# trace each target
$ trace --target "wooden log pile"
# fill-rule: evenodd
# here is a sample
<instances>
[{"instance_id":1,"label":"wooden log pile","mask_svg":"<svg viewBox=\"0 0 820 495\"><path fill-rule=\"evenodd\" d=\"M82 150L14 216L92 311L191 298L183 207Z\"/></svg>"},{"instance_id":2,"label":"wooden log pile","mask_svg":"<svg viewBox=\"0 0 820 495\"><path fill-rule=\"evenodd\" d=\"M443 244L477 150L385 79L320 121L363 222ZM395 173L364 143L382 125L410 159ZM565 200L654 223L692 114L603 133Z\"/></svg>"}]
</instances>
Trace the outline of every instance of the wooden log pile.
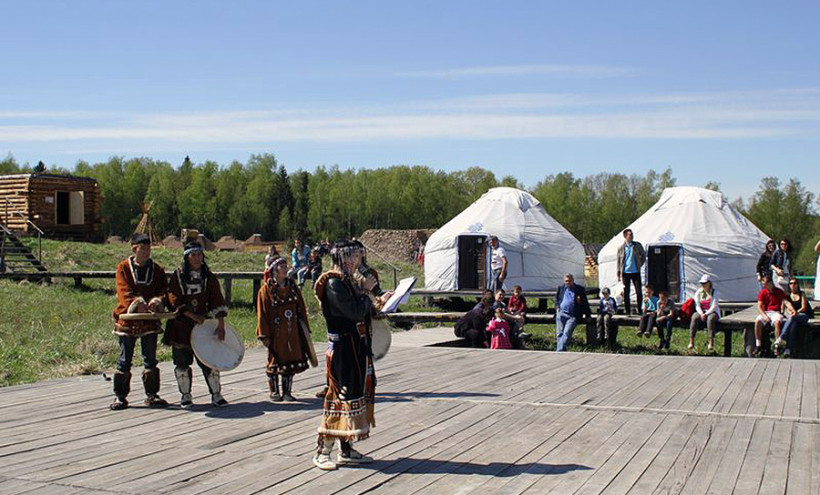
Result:
<instances>
[{"instance_id":1,"label":"wooden log pile","mask_svg":"<svg viewBox=\"0 0 820 495\"><path fill-rule=\"evenodd\" d=\"M25 219L12 212L19 212L25 215L29 215L29 175L12 175L10 176L0 176L0 220L5 225L12 230L21 231L25 231L27 227Z\"/></svg>"},{"instance_id":2,"label":"wooden log pile","mask_svg":"<svg viewBox=\"0 0 820 495\"><path fill-rule=\"evenodd\" d=\"M364 232L358 239L370 250L391 262L399 262L408 263L413 261L414 244L419 243L424 244L435 229L397 230L371 229Z\"/></svg>"}]
</instances>

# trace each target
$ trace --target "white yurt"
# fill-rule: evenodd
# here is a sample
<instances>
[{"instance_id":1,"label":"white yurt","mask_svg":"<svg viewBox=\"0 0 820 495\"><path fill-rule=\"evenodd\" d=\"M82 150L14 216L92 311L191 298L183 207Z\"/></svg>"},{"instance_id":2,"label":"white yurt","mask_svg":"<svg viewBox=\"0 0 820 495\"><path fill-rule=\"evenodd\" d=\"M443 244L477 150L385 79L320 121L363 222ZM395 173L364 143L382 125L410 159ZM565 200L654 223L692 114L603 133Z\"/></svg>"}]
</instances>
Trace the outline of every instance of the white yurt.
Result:
<instances>
[{"instance_id":1,"label":"white yurt","mask_svg":"<svg viewBox=\"0 0 820 495\"><path fill-rule=\"evenodd\" d=\"M676 187L665 189L658 202L628 227L633 231L634 241L640 242L646 250L646 261L641 270L641 277L644 284L650 283L656 291L666 290L679 302L691 297L699 286L698 281L704 273L712 276L719 300L726 301L755 301L757 296L756 263L768 239L765 234L730 205L721 193L697 187ZM617 280L617 250L625 241L620 231L601 250L598 257L599 267L599 287L611 287L614 296L622 290Z\"/></svg>"},{"instance_id":2,"label":"white yurt","mask_svg":"<svg viewBox=\"0 0 820 495\"><path fill-rule=\"evenodd\" d=\"M491 274L491 249L488 243L489 236L495 235L506 252L508 267L504 288L509 291L515 285L521 285L524 290L554 290L562 283L564 274L570 273L583 284L584 250L580 242L546 212L537 199L527 192L507 187L492 188L466 209L430 236L425 246L425 288L439 290L458 290L481 289L486 287Z\"/></svg>"}]
</instances>

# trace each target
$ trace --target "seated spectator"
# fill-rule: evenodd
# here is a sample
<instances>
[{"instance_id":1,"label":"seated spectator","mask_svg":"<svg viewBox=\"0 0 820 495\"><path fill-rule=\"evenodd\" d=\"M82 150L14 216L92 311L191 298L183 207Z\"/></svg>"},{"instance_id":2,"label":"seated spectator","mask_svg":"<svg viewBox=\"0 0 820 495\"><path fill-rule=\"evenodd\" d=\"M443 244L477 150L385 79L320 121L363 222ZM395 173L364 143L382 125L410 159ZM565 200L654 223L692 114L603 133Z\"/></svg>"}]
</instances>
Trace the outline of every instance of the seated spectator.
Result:
<instances>
[{"instance_id":1,"label":"seated spectator","mask_svg":"<svg viewBox=\"0 0 820 495\"><path fill-rule=\"evenodd\" d=\"M456 323L454 327L454 332L456 336L467 340L471 347L478 348L487 348L486 332L486 328L493 314L493 299L491 294L485 294L480 301L475 307L460 318Z\"/></svg>"},{"instance_id":2,"label":"seated spectator","mask_svg":"<svg viewBox=\"0 0 820 495\"><path fill-rule=\"evenodd\" d=\"M673 299L669 298L667 291L660 291L657 306L656 317L655 321L660 339L660 349L664 349L669 350L671 341L672 331L675 314L675 303Z\"/></svg>"},{"instance_id":3,"label":"seated spectator","mask_svg":"<svg viewBox=\"0 0 820 495\"><path fill-rule=\"evenodd\" d=\"M564 284L558 288L556 296L556 352L562 352L566 351L571 342L573 332L578 323L584 323L590 318L591 312L585 290L583 286L575 284L573 275L568 273L564 277Z\"/></svg>"},{"instance_id":4,"label":"seated spectator","mask_svg":"<svg viewBox=\"0 0 820 495\"><path fill-rule=\"evenodd\" d=\"M500 308L505 311L507 310L507 305L505 302L506 292L502 289L498 289L495 293L494 297L493 310Z\"/></svg>"},{"instance_id":5,"label":"seated spectator","mask_svg":"<svg viewBox=\"0 0 820 495\"><path fill-rule=\"evenodd\" d=\"M331 250L333 246L327 238L326 238L317 246L320 256L324 256L330 254L330 250Z\"/></svg>"},{"instance_id":6,"label":"seated spectator","mask_svg":"<svg viewBox=\"0 0 820 495\"><path fill-rule=\"evenodd\" d=\"M610 342L611 332L613 327L612 316L617 313L618 306L616 301L610 294L610 288L604 287L601 291L601 296L599 304L599 310L596 323L597 331L597 339L599 343Z\"/></svg>"},{"instance_id":7,"label":"seated spectator","mask_svg":"<svg viewBox=\"0 0 820 495\"><path fill-rule=\"evenodd\" d=\"M288 273L288 278L296 278L300 288L303 286L308 270L308 258L311 251L309 246L303 244L299 238L294 241L294 248L291 253L292 261L292 267Z\"/></svg>"},{"instance_id":8,"label":"seated spectator","mask_svg":"<svg viewBox=\"0 0 820 495\"><path fill-rule=\"evenodd\" d=\"M491 342L490 347L492 349L511 349L512 347L510 340L510 330L508 322L505 318L505 314L503 309L499 307L495 309L495 317L490 322L487 327L487 331L490 335Z\"/></svg>"},{"instance_id":9,"label":"seated spectator","mask_svg":"<svg viewBox=\"0 0 820 495\"><path fill-rule=\"evenodd\" d=\"M642 335L648 337L651 335L652 330L655 326L655 322L658 302L658 297L654 295L654 290L652 286L646 285L644 288L644 296L641 308L642 312L637 333L638 337Z\"/></svg>"},{"instance_id":10,"label":"seated spectator","mask_svg":"<svg viewBox=\"0 0 820 495\"><path fill-rule=\"evenodd\" d=\"M789 292L783 302L782 312L786 317L786 321L783 326L779 341L775 340L775 353L776 355L778 346L786 345L783 354L784 357L789 357L791 353L793 337L793 333L797 326L807 323L809 319L813 317L813 311L804 292L799 287L798 279L792 278L789 282Z\"/></svg>"},{"instance_id":11,"label":"seated spectator","mask_svg":"<svg viewBox=\"0 0 820 495\"><path fill-rule=\"evenodd\" d=\"M759 293L757 306L759 315L757 317L755 323L756 355L761 356L767 351L762 348L763 333L766 325L771 325L775 328L776 348L777 348L781 339L781 331L784 320L784 316L781 312L786 295L780 288L775 286L770 275L764 276L764 287Z\"/></svg>"},{"instance_id":12,"label":"seated spectator","mask_svg":"<svg viewBox=\"0 0 820 495\"><path fill-rule=\"evenodd\" d=\"M276 247L273 243L269 249L268 253L266 254L265 261L265 269L269 268L272 265L273 261L280 257L280 256Z\"/></svg>"},{"instance_id":13,"label":"seated spectator","mask_svg":"<svg viewBox=\"0 0 820 495\"><path fill-rule=\"evenodd\" d=\"M319 248L312 249L308 259L307 272L306 277L311 279L314 284L322 272L322 256Z\"/></svg>"},{"instance_id":14,"label":"seated spectator","mask_svg":"<svg viewBox=\"0 0 820 495\"><path fill-rule=\"evenodd\" d=\"M483 301L488 297L491 302L491 306L494 302L494 293L489 289L485 289L482 291L482 295L478 303L472 308L475 309L483 306Z\"/></svg>"},{"instance_id":15,"label":"seated spectator","mask_svg":"<svg viewBox=\"0 0 820 495\"><path fill-rule=\"evenodd\" d=\"M696 292L694 298L695 308L696 312L692 316L690 322L690 342L688 346L688 350L694 350L696 333L699 328L706 327L708 340L708 349L710 352L714 351L714 339L717 321L720 319L720 311L717 295L709 274L704 274L699 281L701 286Z\"/></svg>"}]
</instances>

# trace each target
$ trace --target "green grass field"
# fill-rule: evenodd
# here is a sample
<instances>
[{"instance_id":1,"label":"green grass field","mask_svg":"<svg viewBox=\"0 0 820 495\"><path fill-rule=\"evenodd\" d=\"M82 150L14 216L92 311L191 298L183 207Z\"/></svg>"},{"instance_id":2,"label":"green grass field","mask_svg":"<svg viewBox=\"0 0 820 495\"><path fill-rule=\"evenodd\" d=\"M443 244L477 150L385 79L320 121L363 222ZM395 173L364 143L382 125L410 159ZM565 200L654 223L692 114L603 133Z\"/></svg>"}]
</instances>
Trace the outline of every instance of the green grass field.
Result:
<instances>
[{"instance_id":1,"label":"green grass field","mask_svg":"<svg viewBox=\"0 0 820 495\"><path fill-rule=\"evenodd\" d=\"M115 305L114 279L86 279L81 289L75 289L71 279L55 279L51 285L0 280L0 387L50 378L97 373L113 368L117 354L117 340L111 332L113 327L111 312ZM43 262L53 271L113 270L120 261L130 254L129 246L49 241L43 241ZM233 299L228 320L238 331L249 347L258 345L255 337L256 317L251 300L252 282L238 280L233 283ZM621 328L618 339L619 348L612 350L587 345L584 327L578 327L570 350L588 352L616 352L636 354L656 354L658 345L658 337L636 337L634 328ZM207 262L213 271L260 271L264 262L264 255L260 253L213 252L207 254ZM309 312L314 341L323 341L327 338L325 324L311 289L306 286L304 293ZM526 330L534 335L528 347L534 350L554 350L554 325L529 325ZM154 248L153 258L169 272L181 262L181 249ZM676 329L670 354L687 354L688 329ZM381 273L384 287L392 287L393 275L389 267L371 255L372 265ZM416 275L419 279L416 287L423 287L423 270L404 263L397 278ZM434 311L438 309L424 306L421 298L413 297L402 309L406 311ZM700 332L697 343L699 355L707 355L705 333ZM742 354L742 339L737 334L733 340L733 356ZM158 353L161 360L170 359L170 348L161 345ZM715 347L722 351L724 335L718 334ZM27 243L36 249L36 240L28 239Z\"/></svg>"},{"instance_id":2,"label":"green grass field","mask_svg":"<svg viewBox=\"0 0 820 495\"><path fill-rule=\"evenodd\" d=\"M112 334L113 324L111 313L116 304L114 279L85 279L82 288L75 290L73 279L55 279L51 285L0 280L0 387L57 377L97 373L113 368L118 352L116 337ZM52 271L113 270L118 263L130 254L129 246L50 241L43 241L43 261ZM249 347L258 345L255 335L256 314L252 304L252 280L234 280L232 291L232 301L228 322L233 325ZM206 254L207 262L213 271L260 271L264 264L264 253L211 252ZM314 341L326 341L326 327L311 289L306 284L304 292ZM154 248L152 258L169 272L179 265L182 258L181 249ZM371 264L382 274L384 286L392 287L392 269L377 261ZM170 347L160 346L157 354L161 360L170 359ZM410 276L413 272L411 265L402 265L398 278ZM421 301L411 297L409 308L419 309ZM27 243L36 250L36 240L26 239ZM415 275L424 277L417 269Z\"/></svg>"}]
</instances>

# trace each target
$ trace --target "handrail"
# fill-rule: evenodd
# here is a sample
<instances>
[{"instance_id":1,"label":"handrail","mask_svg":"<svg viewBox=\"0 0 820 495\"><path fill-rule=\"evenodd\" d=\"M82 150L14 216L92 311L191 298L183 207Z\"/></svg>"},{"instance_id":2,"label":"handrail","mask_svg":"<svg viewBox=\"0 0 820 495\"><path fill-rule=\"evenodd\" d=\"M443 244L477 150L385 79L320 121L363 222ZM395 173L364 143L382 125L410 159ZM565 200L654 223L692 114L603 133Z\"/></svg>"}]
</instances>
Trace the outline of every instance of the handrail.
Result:
<instances>
[{"instance_id":1,"label":"handrail","mask_svg":"<svg viewBox=\"0 0 820 495\"><path fill-rule=\"evenodd\" d=\"M15 214L24 219L27 224L31 226L37 231L38 235L38 261L42 264L42 238L45 234L41 229L28 218L28 216L16 210L11 210L11 214L14 215ZM5 199L5 211L4 220L8 225L9 219L9 203L8 199ZM10 229L6 228L4 229L10 231Z\"/></svg>"},{"instance_id":2,"label":"handrail","mask_svg":"<svg viewBox=\"0 0 820 495\"><path fill-rule=\"evenodd\" d=\"M397 287L397 273L402 269L394 265L377 251L373 250L369 247L362 241L362 245L364 246L368 253L372 252L389 266L393 269L394 281L394 288Z\"/></svg>"},{"instance_id":3,"label":"handrail","mask_svg":"<svg viewBox=\"0 0 820 495\"><path fill-rule=\"evenodd\" d=\"M23 213L16 210L12 210L11 213L17 215L25 220L27 224L31 225L40 235L45 235L45 233L35 224L24 214Z\"/></svg>"}]
</instances>

